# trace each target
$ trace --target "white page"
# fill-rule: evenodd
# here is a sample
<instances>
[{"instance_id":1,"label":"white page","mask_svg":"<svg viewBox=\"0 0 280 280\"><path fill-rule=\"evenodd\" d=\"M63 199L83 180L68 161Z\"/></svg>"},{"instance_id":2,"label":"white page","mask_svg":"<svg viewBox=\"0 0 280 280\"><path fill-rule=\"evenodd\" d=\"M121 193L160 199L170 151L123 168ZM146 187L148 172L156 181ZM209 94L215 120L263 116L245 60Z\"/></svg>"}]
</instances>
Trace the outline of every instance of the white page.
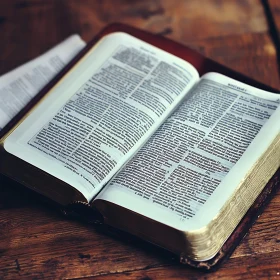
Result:
<instances>
[{"instance_id":1,"label":"white page","mask_svg":"<svg viewBox=\"0 0 280 280\"><path fill-rule=\"evenodd\" d=\"M77 35L73 35L68 38L45 53L38 57L1 76L0 77L0 131L36 94L82 49L85 47L86 43Z\"/></svg>"},{"instance_id":2,"label":"white page","mask_svg":"<svg viewBox=\"0 0 280 280\"><path fill-rule=\"evenodd\" d=\"M149 158L154 158L150 151L154 150L153 154L157 155L161 143L157 141L161 136L156 134L174 134L169 128L173 124L173 118L185 112L185 119L193 118L195 113L191 109L182 111L181 106L167 121L121 172L110 182L98 196L97 199L107 200L165 224L183 230L193 230L201 228L209 223L219 212L221 208L233 192L247 172L253 165L280 131L278 120L280 116L279 95L263 91L249 86L219 74L211 73L202 77L201 84L209 81L228 91L228 98L233 98L232 103L222 114L226 114L236 102L241 102L246 96L254 101L259 100L252 96L267 97L267 101L262 100L263 104L267 103L272 108L267 110L268 115L262 114L267 117L272 114L269 119L255 120L257 126L262 127L257 135L243 154L236 164L223 158L215 156L208 153L201 153L201 149L185 149L177 163L173 162L178 152L170 147L161 154L165 154L172 150L172 154L170 154L171 162L160 161L154 168L150 164ZM170 201L169 207L164 206L166 200L161 192L165 189L165 195L177 198L172 198L175 203L183 190L189 183L185 182L189 175L196 172L207 178L207 186L211 180L221 180L220 185L211 186L210 196L199 190L201 198L206 199L201 206L195 201L188 201L188 197L200 185L203 189L203 185L193 177L193 187L187 188L186 198L183 194L180 202L191 203L192 212L189 218L183 217L174 211L177 206ZM204 156L219 163L219 170L227 169L227 172L211 172L207 167L194 169L186 157L191 151ZM208 134L220 125L218 120L209 131ZM166 171L163 182L159 181L160 174ZM225 106L214 103L213 105L216 111L220 110L219 106ZM202 131L199 124L192 126ZM187 169L192 171L188 175L183 172ZM183 182L176 185L174 178ZM188 104L191 100L186 100L182 107ZM180 142L189 135L181 136ZM196 131L195 137L199 137L200 132ZM174 196L174 185L177 189L175 196ZM207 138L207 130L203 129ZM207 122L210 116L206 114ZM150 180L150 186L145 182ZM160 202L158 197L163 197ZM225 102L231 104L226 99ZM202 114L209 111L205 110ZM164 183L165 187L160 186ZM157 161L159 156L155 157ZM160 184L156 185L158 180Z\"/></svg>"},{"instance_id":3,"label":"white page","mask_svg":"<svg viewBox=\"0 0 280 280\"><path fill-rule=\"evenodd\" d=\"M176 57L124 33L115 33L107 36L95 46L63 80L50 93L45 99L7 139L4 143L4 147L7 151L47 172L73 186L83 193L89 201L98 193L103 186L144 143L180 102L199 78L196 69L188 63ZM143 114L153 119L148 129L144 129L144 134L125 153L121 153L105 145L98 147L103 153L114 157L116 163L98 183L96 176L89 176L89 172L85 170L78 161L71 165L70 161L65 162L62 155L57 159L55 154L46 153L46 148L38 145L44 136L42 131L50 130L50 123L59 122L59 119L81 97L92 90L92 97L87 94L86 98L104 98L104 102L109 98L116 100L116 94L118 101L126 99L123 108L129 106L131 110L135 109L139 111L139 119ZM155 78L153 85L162 78L162 73L156 73L161 67L171 69L169 75L165 76L169 80L161 85L155 86L165 98L161 99L160 108L154 109L143 105L145 100L139 100L136 92L142 87L149 87L150 80ZM130 76L125 90L117 91L105 85L107 81L100 73L111 70L117 67L122 67L120 76L129 69ZM163 86L169 87L174 81L174 77L180 75L179 81L185 80L175 93L168 89L162 90ZM138 75L144 71L143 78L127 97L125 95L132 82L136 79L134 75ZM96 113L94 119L79 116L79 121L87 122L86 131L92 123L94 132L96 128L95 119L101 117ZM134 61L134 56L130 56L132 60L125 65L121 62L129 52L141 53L138 63ZM119 108L120 112L116 112L116 120L110 120L113 125L118 124L117 118L123 109ZM114 84L110 78L108 85L112 82L117 89L119 85L116 81L117 77L112 77ZM171 102L163 111L161 106L166 104L165 97ZM95 135L95 139L102 139L103 128L100 133ZM126 116L122 119L126 121L133 115L128 112ZM127 136L138 131L126 130ZM83 141L91 140L91 132ZM111 132L111 136L119 132L115 130ZM84 144L80 142L76 148L80 148ZM96 147L89 146L90 150L95 151ZM82 156L82 161L87 161L87 157ZM103 93L98 95L97 89L101 92L103 87ZM139 70L137 65L145 65ZM95 109L91 113L97 112L100 108ZM104 112L105 114L111 108L107 108ZM135 127L139 126L136 119ZM98 83L102 78L103 84ZM135 66L128 65L133 62ZM100 160L100 165L105 161ZM85 151L84 147L80 155ZM73 117L78 117L78 113Z\"/></svg>"}]
</instances>

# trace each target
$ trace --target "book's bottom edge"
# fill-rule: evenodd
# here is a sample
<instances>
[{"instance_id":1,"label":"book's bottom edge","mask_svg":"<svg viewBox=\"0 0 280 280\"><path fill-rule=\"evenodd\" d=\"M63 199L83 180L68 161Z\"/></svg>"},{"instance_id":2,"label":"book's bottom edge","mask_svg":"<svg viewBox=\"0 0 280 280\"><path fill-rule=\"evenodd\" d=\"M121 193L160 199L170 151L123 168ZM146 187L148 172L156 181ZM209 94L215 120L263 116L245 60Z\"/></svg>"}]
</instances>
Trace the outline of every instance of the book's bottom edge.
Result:
<instances>
[{"instance_id":1,"label":"book's bottom edge","mask_svg":"<svg viewBox=\"0 0 280 280\"><path fill-rule=\"evenodd\" d=\"M261 214L265 208L279 189L280 185L280 168L274 175L270 180L261 193L257 198L254 203L249 209L246 214L240 222L236 228L223 245L216 255L212 258L208 260L202 261L196 261L191 259L183 254L181 254L180 259L180 263L202 270L207 271L214 271L218 269L222 263L229 259L235 248L239 245L242 240L247 234L249 230L256 221Z\"/></svg>"}]
</instances>

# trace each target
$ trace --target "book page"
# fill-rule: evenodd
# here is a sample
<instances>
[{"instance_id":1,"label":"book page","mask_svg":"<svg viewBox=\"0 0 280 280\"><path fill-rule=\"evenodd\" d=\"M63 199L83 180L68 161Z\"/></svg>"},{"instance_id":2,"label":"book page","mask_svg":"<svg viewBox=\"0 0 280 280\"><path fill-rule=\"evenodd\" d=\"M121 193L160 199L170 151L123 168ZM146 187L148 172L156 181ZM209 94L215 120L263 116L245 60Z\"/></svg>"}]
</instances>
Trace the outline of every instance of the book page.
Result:
<instances>
[{"instance_id":1,"label":"book page","mask_svg":"<svg viewBox=\"0 0 280 280\"><path fill-rule=\"evenodd\" d=\"M242 179L242 174L250 169L265 148L273 139L273 135L279 131L278 121L269 119L279 105L279 95L262 91L233 80L222 75L211 73L203 77L191 94L166 122L160 128L147 143L114 179L108 185L97 198L110 201L153 219L177 228L197 229L199 224L204 225L213 218ZM269 138L266 131L261 131L265 123L269 129ZM236 173L233 169L236 165L240 170ZM213 202L208 203L211 197ZM251 148L247 148L252 142ZM278 116L280 112L278 108Z\"/></svg>"},{"instance_id":2,"label":"book page","mask_svg":"<svg viewBox=\"0 0 280 280\"><path fill-rule=\"evenodd\" d=\"M81 62L58 86L49 96L6 141L4 145L6 150L53 175L70 184L82 192L89 201L102 187L143 144L160 125L199 79L197 71L191 65L176 57L125 34L115 33L104 38Z\"/></svg>"},{"instance_id":3,"label":"book page","mask_svg":"<svg viewBox=\"0 0 280 280\"><path fill-rule=\"evenodd\" d=\"M0 130L41 90L83 47L87 44L77 35L73 35L42 55L1 76L0 77Z\"/></svg>"}]
</instances>

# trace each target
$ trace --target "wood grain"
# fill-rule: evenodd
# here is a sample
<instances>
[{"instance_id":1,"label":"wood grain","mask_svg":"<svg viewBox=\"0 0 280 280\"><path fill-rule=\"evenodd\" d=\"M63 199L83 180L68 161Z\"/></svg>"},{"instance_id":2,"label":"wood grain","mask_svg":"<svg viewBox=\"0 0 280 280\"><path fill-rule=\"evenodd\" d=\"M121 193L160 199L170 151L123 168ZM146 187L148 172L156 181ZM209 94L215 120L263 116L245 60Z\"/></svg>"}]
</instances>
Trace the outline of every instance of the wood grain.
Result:
<instances>
[{"instance_id":1,"label":"wood grain","mask_svg":"<svg viewBox=\"0 0 280 280\"><path fill-rule=\"evenodd\" d=\"M262 82L275 88L279 88L279 80L276 53L275 49L268 34L266 33L253 33L251 34L245 34L214 38L190 41L188 45L210 58L235 70Z\"/></svg>"},{"instance_id":2,"label":"wood grain","mask_svg":"<svg viewBox=\"0 0 280 280\"><path fill-rule=\"evenodd\" d=\"M44 1L38 0L1 0L0 5L0 30L5 43L0 45L0 53L2 58L0 66L0 75L24 62L38 55L73 33L79 33L87 42L102 28L112 22L123 22L155 33L159 33L186 44L199 38L215 38L230 35L267 32L267 24L259 0L229 1L213 0L192 1L178 0L174 1L164 0L151 1L147 0L135 1L119 0L112 1L108 0L102 1L85 0L78 3L74 0L57 1L53 0Z\"/></svg>"},{"instance_id":3,"label":"wood grain","mask_svg":"<svg viewBox=\"0 0 280 280\"><path fill-rule=\"evenodd\" d=\"M280 194L276 196L229 260L216 272L208 274L202 273L178 264L172 255L160 249L139 240L125 236L121 237L105 233L98 228L65 218L57 211L41 200L38 196L9 181L0 178L0 279L58 279L62 278L125 279L178 279L182 278L225 279L278 279L280 271ZM1 0L0 5L0 30L3 40L0 46L0 75L38 55L73 33L79 33L88 42L99 30L109 23L118 21L161 34L190 46L207 56L273 87L279 88L279 80L275 48L269 35L266 18L260 0L235 1L207 0L198 1L192 0L187 1L181 0L132 1L122 0L111 1L37 0L26 1L12 0Z\"/></svg>"},{"instance_id":4,"label":"wood grain","mask_svg":"<svg viewBox=\"0 0 280 280\"><path fill-rule=\"evenodd\" d=\"M280 2L276 0L268 0L269 5L272 13L273 15L274 20L278 29L279 32L280 28Z\"/></svg>"}]
</instances>

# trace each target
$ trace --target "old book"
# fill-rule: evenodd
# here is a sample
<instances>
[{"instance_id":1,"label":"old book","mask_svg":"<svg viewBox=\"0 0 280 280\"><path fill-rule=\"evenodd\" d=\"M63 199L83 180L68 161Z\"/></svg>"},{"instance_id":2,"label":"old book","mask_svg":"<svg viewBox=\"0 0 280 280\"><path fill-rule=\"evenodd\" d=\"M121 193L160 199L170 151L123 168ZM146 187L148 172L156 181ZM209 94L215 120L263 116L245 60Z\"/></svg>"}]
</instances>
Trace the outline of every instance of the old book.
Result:
<instances>
[{"instance_id":1,"label":"old book","mask_svg":"<svg viewBox=\"0 0 280 280\"><path fill-rule=\"evenodd\" d=\"M215 64L215 68L221 72L208 72L200 76L203 62L205 73L211 63L188 49L162 38L154 43L154 36L128 27L118 25L103 31L71 65L51 84L40 93L38 102L34 102L2 130L0 153L0 173L30 188L63 206L82 205L94 210L103 223L128 232L164 248L182 257L182 261L197 266L209 263L215 266L222 248L251 207L263 194L266 185L280 166L279 120L280 115L279 98L277 94L253 86L263 86L248 79L246 84L243 77ZM184 59L183 50L187 52L190 59Z\"/></svg>"}]
</instances>

